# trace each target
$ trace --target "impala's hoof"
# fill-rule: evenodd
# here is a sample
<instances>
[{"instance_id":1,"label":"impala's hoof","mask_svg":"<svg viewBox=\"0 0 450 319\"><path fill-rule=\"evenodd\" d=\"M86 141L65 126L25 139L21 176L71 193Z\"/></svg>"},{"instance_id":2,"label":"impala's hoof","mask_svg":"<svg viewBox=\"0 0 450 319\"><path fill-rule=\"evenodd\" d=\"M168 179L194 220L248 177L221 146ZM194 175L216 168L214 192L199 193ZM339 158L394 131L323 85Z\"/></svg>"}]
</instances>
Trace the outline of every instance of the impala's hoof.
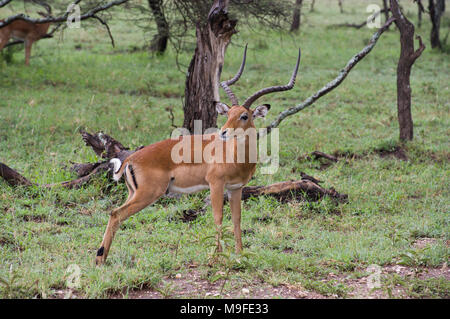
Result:
<instances>
[{"instance_id":1,"label":"impala's hoof","mask_svg":"<svg viewBox=\"0 0 450 319\"><path fill-rule=\"evenodd\" d=\"M102 247L98 249L96 259L96 265L101 265L103 264L105 260L104 251L104 247Z\"/></svg>"}]
</instances>

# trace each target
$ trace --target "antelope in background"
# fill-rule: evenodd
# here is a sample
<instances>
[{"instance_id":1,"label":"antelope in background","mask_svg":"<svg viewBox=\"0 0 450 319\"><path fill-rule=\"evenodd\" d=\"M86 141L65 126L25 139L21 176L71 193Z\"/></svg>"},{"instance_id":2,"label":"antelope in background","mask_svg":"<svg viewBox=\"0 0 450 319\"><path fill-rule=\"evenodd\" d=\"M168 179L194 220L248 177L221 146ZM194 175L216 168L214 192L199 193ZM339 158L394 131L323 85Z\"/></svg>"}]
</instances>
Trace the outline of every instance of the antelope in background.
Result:
<instances>
[{"instance_id":1,"label":"antelope in background","mask_svg":"<svg viewBox=\"0 0 450 319\"><path fill-rule=\"evenodd\" d=\"M104 263L108 255L113 238L120 225L124 220L153 203L166 193L193 193L209 188L214 221L217 227L217 250L222 251L220 242L223 213L223 202L224 189L227 189L234 227L235 246L236 254L242 250L241 230L240 226L241 218L241 203L242 189L254 174L256 167L256 160L252 163L249 158L251 152L256 153L256 143L251 146L248 135L238 133L250 128L255 129L254 119L265 116L270 108L268 104L258 106L254 109L250 109L250 105L265 94L293 89L300 61L300 50L295 68L288 84L284 86L274 86L263 89L252 95L241 105L229 87L239 79L244 69L246 57L246 48L241 66L237 74L231 79L220 84L232 102L232 107L220 102L216 102L216 109L220 115L227 115L228 119L219 132L207 135L187 135L174 139L168 139L145 147L134 153L122 162L116 158L112 159L114 180L118 181L123 174L129 193L128 198L124 204L111 212L107 227L100 247L97 252L96 261L97 265ZM174 149L178 143L186 143L189 147L182 149L182 156L189 155L193 158L198 150L202 155L199 162L175 162L172 156ZM242 162L237 160L237 150L239 141L245 145L245 158ZM206 149L212 147L217 151L211 153L210 159L205 157ZM224 158L232 154L232 162ZM193 141L200 136L201 143Z\"/></svg>"},{"instance_id":2,"label":"antelope in background","mask_svg":"<svg viewBox=\"0 0 450 319\"><path fill-rule=\"evenodd\" d=\"M46 35L51 23L50 22L46 23L37 24L22 20L16 20L1 28L0 29L0 51L3 49L10 39L12 38L24 41L25 49L25 65L29 65L29 61L31 54L31 50L33 43L41 39ZM46 9L47 13L39 12L37 13L44 17L50 17L52 13L51 6L43 2L33 1L42 6ZM0 20L2 22L5 20Z\"/></svg>"}]
</instances>

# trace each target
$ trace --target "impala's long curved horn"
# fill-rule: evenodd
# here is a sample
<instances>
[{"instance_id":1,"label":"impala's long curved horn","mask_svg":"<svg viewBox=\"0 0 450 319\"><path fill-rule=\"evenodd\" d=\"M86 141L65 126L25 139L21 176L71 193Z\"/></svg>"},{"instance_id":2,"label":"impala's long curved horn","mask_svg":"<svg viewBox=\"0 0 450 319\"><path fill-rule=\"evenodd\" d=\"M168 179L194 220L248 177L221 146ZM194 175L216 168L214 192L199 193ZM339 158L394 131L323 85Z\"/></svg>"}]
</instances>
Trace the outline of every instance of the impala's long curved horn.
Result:
<instances>
[{"instance_id":1,"label":"impala's long curved horn","mask_svg":"<svg viewBox=\"0 0 450 319\"><path fill-rule=\"evenodd\" d=\"M235 76L231 79L226 81L221 82L220 84L230 99L232 103L233 106L239 104L238 100L232 91L229 87L239 80L239 79L243 72L245 65L246 59L247 45L249 44L246 44L245 48L242 62L240 67L238 71Z\"/></svg>"},{"instance_id":2,"label":"impala's long curved horn","mask_svg":"<svg viewBox=\"0 0 450 319\"><path fill-rule=\"evenodd\" d=\"M292 89L295 83L295 81L300 62L301 55L301 51L299 47L299 52L296 65L293 72L290 80L288 84L283 86L274 86L266 88L263 89L258 91L251 96L244 102L243 106L248 109L256 100L262 96L270 93L284 91Z\"/></svg>"}]
</instances>

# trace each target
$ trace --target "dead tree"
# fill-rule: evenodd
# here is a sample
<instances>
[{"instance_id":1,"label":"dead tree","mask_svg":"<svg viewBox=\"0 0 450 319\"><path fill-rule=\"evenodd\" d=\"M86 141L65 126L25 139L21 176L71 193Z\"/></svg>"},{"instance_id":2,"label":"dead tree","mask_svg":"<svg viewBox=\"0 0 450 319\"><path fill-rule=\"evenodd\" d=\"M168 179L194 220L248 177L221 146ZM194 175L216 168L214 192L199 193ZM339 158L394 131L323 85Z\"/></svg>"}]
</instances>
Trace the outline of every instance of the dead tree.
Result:
<instances>
[{"instance_id":1,"label":"dead tree","mask_svg":"<svg viewBox=\"0 0 450 319\"><path fill-rule=\"evenodd\" d=\"M236 33L235 28L237 21L228 17L228 8L229 0L215 0L209 12L205 23L199 23L196 28L196 32L197 44L194 55L188 67L185 90L185 99L183 107L184 111L184 120L183 127L188 129L192 134L194 131L194 120L202 120L202 134L206 128L216 127L217 115L215 108L215 103L220 100L219 93L219 80L224 61L225 51L231 40L232 35Z\"/></svg>"},{"instance_id":2,"label":"dead tree","mask_svg":"<svg viewBox=\"0 0 450 319\"><path fill-rule=\"evenodd\" d=\"M183 105L184 115L183 127L193 133L194 121L198 120L202 122L202 131L208 128L216 127L217 115L215 108L215 102L219 100L219 84L218 80L224 60L225 51L233 35L236 31L236 26L238 19L244 24L252 25L256 20L259 25L265 25L275 29L285 29L285 23L292 12L292 5L291 0L283 0L277 1L277 5L273 5L273 1L267 0L250 1L246 0L173 0L174 9L182 20L177 22L170 22L172 32L178 34L172 42L181 41L180 36L184 36L191 26L195 27L196 33L196 48L187 71L184 101ZM234 13L228 13L231 6Z\"/></svg>"},{"instance_id":3,"label":"dead tree","mask_svg":"<svg viewBox=\"0 0 450 319\"><path fill-rule=\"evenodd\" d=\"M414 26L404 15L401 11L397 0L390 0L390 5L392 14L395 19L395 23L399 30L400 34L400 38L401 50L397 68L397 99L398 117L400 133L400 141L413 140L413 123L411 111L411 94L410 79L411 69L415 61L421 54L425 48L419 35L418 37L419 43L419 47L416 51L414 48Z\"/></svg>"},{"instance_id":4,"label":"dead tree","mask_svg":"<svg viewBox=\"0 0 450 319\"><path fill-rule=\"evenodd\" d=\"M445 10L445 0L429 0L429 4L428 8L432 26L430 37L431 47L436 48L442 49L440 38L440 23L441 17Z\"/></svg>"},{"instance_id":5,"label":"dead tree","mask_svg":"<svg viewBox=\"0 0 450 319\"><path fill-rule=\"evenodd\" d=\"M296 0L295 6L294 8L293 17L290 29L291 32L295 32L299 30L301 22L301 9L303 0Z\"/></svg>"}]
</instances>

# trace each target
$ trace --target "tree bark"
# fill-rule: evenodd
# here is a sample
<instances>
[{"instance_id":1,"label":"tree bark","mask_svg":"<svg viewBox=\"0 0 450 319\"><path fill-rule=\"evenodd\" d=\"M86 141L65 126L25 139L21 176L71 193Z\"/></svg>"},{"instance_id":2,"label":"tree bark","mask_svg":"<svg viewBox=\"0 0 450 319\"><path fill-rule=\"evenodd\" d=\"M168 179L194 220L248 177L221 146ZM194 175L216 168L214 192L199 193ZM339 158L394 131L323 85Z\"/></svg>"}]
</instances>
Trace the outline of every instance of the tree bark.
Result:
<instances>
[{"instance_id":1,"label":"tree bark","mask_svg":"<svg viewBox=\"0 0 450 319\"><path fill-rule=\"evenodd\" d=\"M148 0L148 3L151 10L157 26L157 34L153 37L151 45L151 50L160 54L163 54L166 50L169 37L169 25L164 15L162 7L162 0Z\"/></svg>"},{"instance_id":2,"label":"tree bark","mask_svg":"<svg viewBox=\"0 0 450 319\"><path fill-rule=\"evenodd\" d=\"M301 21L301 13L302 1L304 0L296 0L295 6L294 8L293 17L290 30L292 32L298 31L300 27Z\"/></svg>"},{"instance_id":3,"label":"tree bark","mask_svg":"<svg viewBox=\"0 0 450 319\"><path fill-rule=\"evenodd\" d=\"M429 0L429 13L432 25L431 33L430 37L431 47L436 48L443 49L440 41L440 23L441 17L445 10L445 0Z\"/></svg>"},{"instance_id":4,"label":"tree bark","mask_svg":"<svg viewBox=\"0 0 450 319\"><path fill-rule=\"evenodd\" d=\"M401 50L397 68L397 97L398 117L400 133L400 141L413 140L413 123L411 111L411 94L410 79L411 69L415 61L421 54L425 48L420 37L418 35L419 43L419 49L415 52L414 45L414 25L404 16L399 7L397 0L390 0L391 11L395 19L395 23L400 32L400 36Z\"/></svg>"},{"instance_id":5,"label":"tree bark","mask_svg":"<svg viewBox=\"0 0 450 319\"><path fill-rule=\"evenodd\" d=\"M233 34L237 32L235 28L237 20L233 20L228 17L228 0L215 0L213 5L209 13L206 24L198 23L196 28L197 46L193 57L190 63L187 74L185 91L184 112L184 120L183 127L188 129L192 134L194 131L194 120L201 120L202 124L202 129L197 133L202 133L208 128L217 127L217 112L215 108L215 103L220 101L219 90L219 83L221 72L223 65L225 52Z\"/></svg>"}]
</instances>

